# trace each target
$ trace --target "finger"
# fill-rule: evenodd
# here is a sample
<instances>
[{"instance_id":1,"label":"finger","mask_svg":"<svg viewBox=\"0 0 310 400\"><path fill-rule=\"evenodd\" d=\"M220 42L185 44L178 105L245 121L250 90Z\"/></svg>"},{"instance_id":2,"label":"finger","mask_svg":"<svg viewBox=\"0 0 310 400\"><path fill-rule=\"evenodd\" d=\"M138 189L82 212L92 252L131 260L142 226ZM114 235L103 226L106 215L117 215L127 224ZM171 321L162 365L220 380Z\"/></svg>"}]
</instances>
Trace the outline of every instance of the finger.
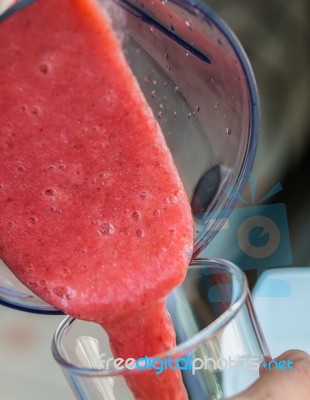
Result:
<instances>
[{"instance_id":1,"label":"finger","mask_svg":"<svg viewBox=\"0 0 310 400\"><path fill-rule=\"evenodd\" d=\"M262 365L263 363L268 364L272 360L271 356L264 356L263 359L263 361L259 368L259 374L260 378L265 372L266 374L266 368Z\"/></svg>"},{"instance_id":2,"label":"finger","mask_svg":"<svg viewBox=\"0 0 310 400\"><path fill-rule=\"evenodd\" d=\"M280 362L282 360L291 363L292 368L281 369L281 368L275 369L275 363L271 364L271 368L267 368L259 380L246 391L238 396L234 397L233 400L263 400L267 399L274 400L310 400L310 356L304 352L296 350L291 350L286 352L272 361Z\"/></svg>"}]
</instances>

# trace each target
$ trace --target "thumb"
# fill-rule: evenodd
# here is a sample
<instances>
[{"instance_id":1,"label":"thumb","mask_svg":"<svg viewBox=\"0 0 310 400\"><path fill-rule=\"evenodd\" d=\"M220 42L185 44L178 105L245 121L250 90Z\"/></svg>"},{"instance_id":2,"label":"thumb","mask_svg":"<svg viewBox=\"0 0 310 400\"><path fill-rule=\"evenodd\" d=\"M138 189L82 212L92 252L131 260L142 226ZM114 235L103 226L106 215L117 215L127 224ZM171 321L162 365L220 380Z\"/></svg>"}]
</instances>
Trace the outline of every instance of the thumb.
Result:
<instances>
[{"instance_id":1,"label":"thumb","mask_svg":"<svg viewBox=\"0 0 310 400\"><path fill-rule=\"evenodd\" d=\"M268 364L267 361L267 368L260 369L261 375L260 379L256 382L247 390L239 395L232 398L229 400L264 400L268 399L273 400L310 400L310 356L305 352L297 350L291 350L284 353ZM285 361L282 365L290 366L290 368L280 369L281 368L275 369L276 361L278 364L281 360Z\"/></svg>"}]
</instances>

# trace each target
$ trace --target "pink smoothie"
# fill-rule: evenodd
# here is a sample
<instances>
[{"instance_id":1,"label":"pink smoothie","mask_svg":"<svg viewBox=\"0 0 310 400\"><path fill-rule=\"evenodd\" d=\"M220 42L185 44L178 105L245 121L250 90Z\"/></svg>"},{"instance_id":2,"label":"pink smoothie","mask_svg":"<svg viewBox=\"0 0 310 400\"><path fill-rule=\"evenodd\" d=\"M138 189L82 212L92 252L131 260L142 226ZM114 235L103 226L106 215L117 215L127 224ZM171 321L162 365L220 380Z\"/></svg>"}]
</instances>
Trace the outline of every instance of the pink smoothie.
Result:
<instances>
[{"instance_id":1,"label":"pink smoothie","mask_svg":"<svg viewBox=\"0 0 310 400\"><path fill-rule=\"evenodd\" d=\"M131 357L156 354L174 346L174 339L168 317L164 308L155 304L183 280L191 254L193 240L192 217L187 197L162 134L121 52L121 48L104 16L93 0L41 0L0 24L0 207L0 257L26 286L49 303L75 317L100 323L110 332L111 342L117 354L131 353ZM130 337L134 325L148 340L133 347ZM115 340L122 336L117 327L124 324L129 335L123 333L121 345ZM176 390L173 400L185 398L179 385ZM139 308L146 318L133 318ZM151 315L154 327L151 334L148 320ZM162 397L137 395L148 400Z\"/></svg>"}]
</instances>

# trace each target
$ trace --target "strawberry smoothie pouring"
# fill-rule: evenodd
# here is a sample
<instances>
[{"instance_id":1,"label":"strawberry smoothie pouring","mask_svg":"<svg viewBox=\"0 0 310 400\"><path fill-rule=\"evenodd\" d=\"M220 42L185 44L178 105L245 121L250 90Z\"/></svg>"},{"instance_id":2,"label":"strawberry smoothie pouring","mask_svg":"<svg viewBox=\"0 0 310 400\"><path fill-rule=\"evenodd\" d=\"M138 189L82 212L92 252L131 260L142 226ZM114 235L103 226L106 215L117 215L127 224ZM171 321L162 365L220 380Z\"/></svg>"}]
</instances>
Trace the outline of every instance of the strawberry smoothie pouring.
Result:
<instances>
[{"instance_id":1,"label":"strawberry smoothie pouring","mask_svg":"<svg viewBox=\"0 0 310 400\"><path fill-rule=\"evenodd\" d=\"M0 24L0 206L0 257L22 282L47 302L75 317L100 323L109 333L113 349L118 356L139 357L161 353L175 345L174 333L162 299L183 280L191 255L193 239L192 217L188 200L161 131L123 57L120 46L101 9L93 0L40 0ZM178 371L167 371L155 381L164 385L150 394L154 374L144 383L138 378L129 383L139 399L186 399ZM133 345L133 333L140 335L140 339Z\"/></svg>"}]
</instances>

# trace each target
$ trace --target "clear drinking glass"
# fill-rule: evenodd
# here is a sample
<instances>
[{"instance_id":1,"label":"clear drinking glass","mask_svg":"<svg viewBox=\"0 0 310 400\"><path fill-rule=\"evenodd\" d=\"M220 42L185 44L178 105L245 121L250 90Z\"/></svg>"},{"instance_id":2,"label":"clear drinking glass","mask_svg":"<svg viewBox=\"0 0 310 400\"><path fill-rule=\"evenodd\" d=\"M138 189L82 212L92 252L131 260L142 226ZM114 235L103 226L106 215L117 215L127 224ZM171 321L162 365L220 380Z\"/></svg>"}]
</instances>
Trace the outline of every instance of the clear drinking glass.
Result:
<instances>
[{"instance_id":1,"label":"clear drinking glass","mask_svg":"<svg viewBox=\"0 0 310 400\"><path fill-rule=\"evenodd\" d=\"M247 180L254 158L257 143L259 119L258 97L255 82L251 68L242 48L232 32L220 18L202 2L189 0L146 1L128 0L98 0L103 9L107 11L123 45L125 55L138 81L145 96L160 124L191 203L195 226L194 259L212 239L223 224L236 203L237 194L241 191ZM29 311L49 313L57 311L41 300L17 281L4 264L0 264L0 302ZM16 11L23 12L23 6L30 7L35 0L7 0L6 5L14 5L0 16L0 23L5 23L6 18L13 18L17 15Z\"/></svg>"},{"instance_id":2,"label":"clear drinking glass","mask_svg":"<svg viewBox=\"0 0 310 400\"><path fill-rule=\"evenodd\" d=\"M167 353L153 356L153 358L164 360L170 356L174 360L183 358L186 366L192 365L192 370L188 369L182 371L182 377L189 399L196 400L213 400L237 394L253 383L259 377L259 366L264 356L268 356L269 352L254 312L245 276L242 271L230 262L218 260L198 260L192 262L185 280L181 286L174 290L168 299L168 310L172 319L177 339L177 346ZM134 374L145 374L144 370L113 367L113 362L104 366L103 361L113 357L107 334L102 327L93 323L78 320L68 317L62 323L55 334L52 345L53 355L61 367L77 399L84 400L124 400L135 399L125 381ZM161 400L168 399L163 392ZM160 373L156 379L160 382Z\"/></svg>"}]
</instances>

